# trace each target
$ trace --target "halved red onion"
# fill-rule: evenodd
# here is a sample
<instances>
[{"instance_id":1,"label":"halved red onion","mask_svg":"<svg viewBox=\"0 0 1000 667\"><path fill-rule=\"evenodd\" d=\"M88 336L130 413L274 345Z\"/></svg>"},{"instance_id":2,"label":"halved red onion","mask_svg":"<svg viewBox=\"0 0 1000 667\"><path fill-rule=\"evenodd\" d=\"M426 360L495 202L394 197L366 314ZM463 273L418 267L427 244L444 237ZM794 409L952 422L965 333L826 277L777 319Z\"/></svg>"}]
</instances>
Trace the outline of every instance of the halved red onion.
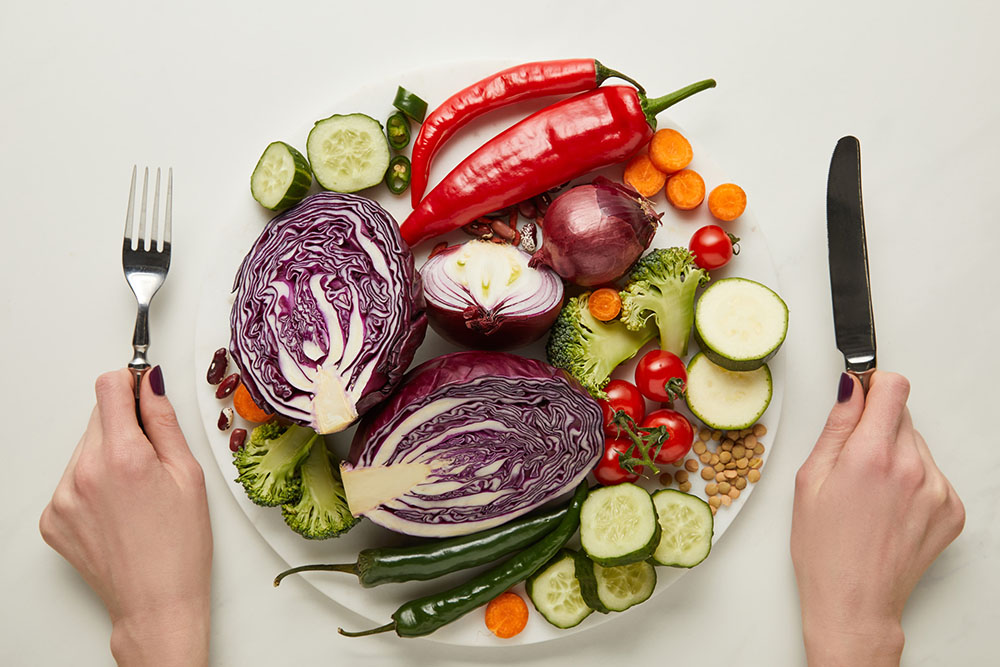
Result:
<instances>
[{"instance_id":1,"label":"halved red onion","mask_svg":"<svg viewBox=\"0 0 1000 667\"><path fill-rule=\"evenodd\" d=\"M548 266L566 280L585 287L607 284L621 277L649 246L662 214L657 214L650 201L630 188L599 176L593 183L574 187L558 196L546 211L543 224L543 246L532 256L530 267Z\"/></svg>"},{"instance_id":2,"label":"halved red onion","mask_svg":"<svg viewBox=\"0 0 1000 667\"><path fill-rule=\"evenodd\" d=\"M446 248L429 259L420 270L429 321L432 327L443 337L454 343L476 349L509 349L533 342L546 333L557 317L563 302L563 284L561 278L548 267L529 268L530 255L514 246L477 240Z\"/></svg>"}]
</instances>

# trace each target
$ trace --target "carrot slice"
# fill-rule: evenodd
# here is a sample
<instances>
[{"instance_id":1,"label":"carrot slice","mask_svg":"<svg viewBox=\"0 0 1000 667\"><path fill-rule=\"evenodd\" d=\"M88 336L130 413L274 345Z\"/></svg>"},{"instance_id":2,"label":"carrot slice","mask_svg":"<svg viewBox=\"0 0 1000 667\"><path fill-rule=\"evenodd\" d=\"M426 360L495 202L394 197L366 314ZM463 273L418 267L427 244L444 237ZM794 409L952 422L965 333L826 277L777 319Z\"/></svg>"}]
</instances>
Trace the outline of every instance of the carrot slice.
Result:
<instances>
[{"instance_id":1,"label":"carrot slice","mask_svg":"<svg viewBox=\"0 0 1000 667\"><path fill-rule=\"evenodd\" d=\"M601 321L610 321L619 315L622 307L621 299L618 291L611 288L600 288L592 293L588 300L588 306L591 313L595 318Z\"/></svg>"},{"instance_id":2,"label":"carrot slice","mask_svg":"<svg viewBox=\"0 0 1000 667\"><path fill-rule=\"evenodd\" d=\"M510 638L518 634L525 628L528 618L528 607L522 598L513 592L505 592L489 602L485 612L485 626L499 638Z\"/></svg>"},{"instance_id":3,"label":"carrot slice","mask_svg":"<svg viewBox=\"0 0 1000 667\"><path fill-rule=\"evenodd\" d=\"M682 210L690 210L699 206L705 198L705 184L703 178L695 171L688 169L684 169L670 176L666 185L666 195L671 204Z\"/></svg>"},{"instance_id":4,"label":"carrot slice","mask_svg":"<svg viewBox=\"0 0 1000 667\"><path fill-rule=\"evenodd\" d=\"M266 412L257 406L254 402L245 386L241 383L237 388L233 396L233 402L236 412L242 417L248 421L255 423L261 423L269 421L274 415Z\"/></svg>"},{"instance_id":5,"label":"carrot slice","mask_svg":"<svg viewBox=\"0 0 1000 667\"><path fill-rule=\"evenodd\" d=\"M664 187L667 175L655 167L647 153L641 152L633 157L626 166L623 179L625 183L631 186L640 194L645 197L651 197L655 195Z\"/></svg>"},{"instance_id":6,"label":"carrot slice","mask_svg":"<svg viewBox=\"0 0 1000 667\"><path fill-rule=\"evenodd\" d=\"M740 186L732 183L724 183L713 189L708 197L708 207L712 215L721 221L731 221L737 218L744 212L747 202L746 194Z\"/></svg>"},{"instance_id":7,"label":"carrot slice","mask_svg":"<svg viewBox=\"0 0 1000 667\"><path fill-rule=\"evenodd\" d=\"M688 166L693 158L693 150L688 140L676 130L665 128L655 132L649 144L649 156L654 166L661 171L669 173L680 171Z\"/></svg>"}]
</instances>

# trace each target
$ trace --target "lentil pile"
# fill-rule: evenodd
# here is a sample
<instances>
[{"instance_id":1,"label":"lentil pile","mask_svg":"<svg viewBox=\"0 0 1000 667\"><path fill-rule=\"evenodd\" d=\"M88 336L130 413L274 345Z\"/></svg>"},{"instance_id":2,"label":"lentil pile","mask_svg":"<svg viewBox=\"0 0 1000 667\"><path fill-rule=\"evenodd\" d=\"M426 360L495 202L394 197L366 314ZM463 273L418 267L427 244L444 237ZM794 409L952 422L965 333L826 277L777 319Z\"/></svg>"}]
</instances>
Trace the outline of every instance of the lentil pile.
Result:
<instances>
[{"instance_id":1,"label":"lentil pile","mask_svg":"<svg viewBox=\"0 0 1000 667\"><path fill-rule=\"evenodd\" d=\"M673 474L666 472L660 476L660 484L668 487L675 480L680 491L689 492L693 486L689 476L701 467L700 476L706 482L705 490L712 513L716 513L722 506L729 507L748 485L760 481L765 447L760 440L768 432L764 424L758 423L752 427L738 431L720 431L702 428L692 447L692 452L696 457L672 463L678 469Z\"/></svg>"}]
</instances>

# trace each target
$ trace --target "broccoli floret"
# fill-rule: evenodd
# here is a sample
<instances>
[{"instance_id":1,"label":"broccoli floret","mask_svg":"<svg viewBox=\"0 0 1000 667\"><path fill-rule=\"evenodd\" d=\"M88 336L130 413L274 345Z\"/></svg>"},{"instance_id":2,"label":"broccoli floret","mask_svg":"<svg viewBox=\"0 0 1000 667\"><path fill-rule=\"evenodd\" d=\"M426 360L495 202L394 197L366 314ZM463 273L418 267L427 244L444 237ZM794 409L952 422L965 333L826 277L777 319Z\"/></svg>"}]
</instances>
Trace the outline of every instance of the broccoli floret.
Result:
<instances>
[{"instance_id":1,"label":"broccoli floret","mask_svg":"<svg viewBox=\"0 0 1000 667\"><path fill-rule=\"evenodd\" d=\"M296 425L284 426L272 422L257 427L253 430L247 443L234 453L234 463L240 473L237 479L243 486L250 500L261 506L274 506L296 501L301 495L301 482L298 472L298 467L319 437L312 429Z\"/></svg>"},{"instance_id":2,"label":"broccoli floret","mask_svg":"<svg viewBox=\"0 0 1000 667\"><path fill-rule=\"evenodd\" d=\"M709 280L708 272L698 267L691 252L680 246L664 249L656 249L639 260L628 275L625 288L621 293L622 305L621 320L629 330L643 330L654 318L659 331L660 347L682 357L686 355L694 317L694 301L697 288Z\"/></svg>"},{"instance_id":3,"label":"broccoli floret","mask_svg":"<svg viewBox=\"0 0 1000 667\"><path fill-rule=\"evenodd\" d=\"M338 536L350 530L359 521L352 514L348 506L337 462L327 448L321 439L312 449L301 468L302 494L297 503L282 504L281 511L287 525L296 532L309 539L324 539Z\"/></svg>"},{"instance_id":4,"label":"broccoli floret","mask_svg":"<svg viewBox=\"0 0 1000 667\"><path fill-rule=\"evenodd\" d=\"M564 369L596 398L606 398L603 388L609 380L610 374L619 364L632 357L650 340L656 335L656 329L651 324L634 331L629 330L619 321L603 322L593 317L588 307L589 292L567 301L551 330L547 346L547 358L552 365Z\"/></svg>"}]
</instances>

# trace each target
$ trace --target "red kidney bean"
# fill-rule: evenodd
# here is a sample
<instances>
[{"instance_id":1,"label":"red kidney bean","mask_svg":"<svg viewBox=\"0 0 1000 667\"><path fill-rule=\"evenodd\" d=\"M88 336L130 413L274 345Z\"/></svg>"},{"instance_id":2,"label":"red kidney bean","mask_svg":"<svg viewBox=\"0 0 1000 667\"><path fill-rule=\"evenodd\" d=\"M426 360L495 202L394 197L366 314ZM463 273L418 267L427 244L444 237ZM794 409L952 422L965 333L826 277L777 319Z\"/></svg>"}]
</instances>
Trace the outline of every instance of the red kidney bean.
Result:
<instances>
[{"instance_id":1,"label":"red kidney bean","mask_svg":"<svg viewBox=\"0 0 1000 667\"><path fill-rule=\"evenodd\" d=\"M233 408L227 407L221 411L217 424L219 431L227 431L232 425L234 417Z\"/></svg>"},{"instance_id":2,"label":"red kidney bean","mask_svg":"<svg viewBox=\"0 0 1000 667\"><path fill-rule=\"evenodd\" d=\"M237 388L240 382L240 377L239 373L233 373L222 380L217 389L215 394L217 398L222 399L231 395Z\"/></svg>"},{"instance_id":3,"label":"red kidney bean","mask_svg":"<svg viewBox=\"0 0 1000 667\"><path fill-rule=\"evenodd\" d=\"M529 199L520 203L518 209L521 216L530 219L535 218L538 214L537 207L532 199Z\"/></svg>"},{"instance_id":4,"label":"red kidney bean","mask_svg":"<svg viewBox=\"0 0 1000 667\"><path fill-rule=\"evenodd\" d=\"M466 233L472 236L484 239L492 238L493 234L493 231L491 227L491 221L483 217L464 226L463 229Z\"/></svg>"},{"instance_id":5,"label":"red kidney bean","mask_svg":"<svg viewBox=\"0 0 1000 667\"><path fill-rule=\"evenodd\" d=\"M231 451L235 452L244 445L246 439L247 433L246 429L238 428L234 429L230 437L229 446Z\"/></svg>"},{"instance_id":6,"label":"red kidney bean","mask_svg":"<svg viewBox=\"0 0 1000 667\"><path fill-rule=\"evenodd\" d=\"M498 236L506 241L511 241L514 237L514 229L504 221L500 220L496 220L491 223L491 230Z\"/></svg>"},{"instance_id":7,"label":"red kidney bean","mask_svg":"<svg viewBox=\"0 0 1000 667\"><path fill-rule=\"evenodd\" d=\"M228 367L227 348L220 348L214 353L212 361L207 372L207 380L210 385L218 385L222 380Z\"/></svg>"}]
</instances>

